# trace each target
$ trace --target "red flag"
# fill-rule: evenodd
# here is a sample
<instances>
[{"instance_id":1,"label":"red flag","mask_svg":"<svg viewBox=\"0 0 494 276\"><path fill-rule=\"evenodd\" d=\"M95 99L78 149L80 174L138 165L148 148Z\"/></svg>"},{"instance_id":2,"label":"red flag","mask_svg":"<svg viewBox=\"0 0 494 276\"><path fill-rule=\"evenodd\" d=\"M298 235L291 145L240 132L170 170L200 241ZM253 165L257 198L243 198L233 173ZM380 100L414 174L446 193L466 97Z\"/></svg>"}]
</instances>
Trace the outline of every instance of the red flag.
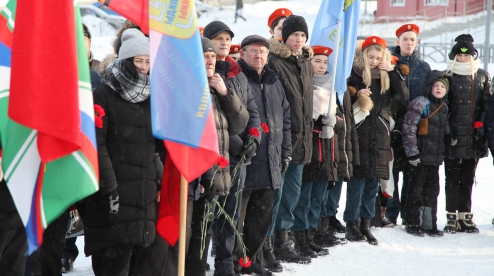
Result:
<instances>
[{"instance_id":1,"label":"red flag","mask_svg":"<svg viewBox=\"0 0 494 276\"><path fill-rule=\"evenodd\" d=\"M148 13L149 7L152 3L150 1L142 0L99 0L99 2L107 6L118 13L137 24L145 34L149 34L149 18Z\"/></svg>"},{"instance_id":2,"label":"red flag","mask_svg":"<svg viewBox=\"0 0 494 276\"><path fill-rule=\"evenodd\" d=\"M72 111L79 109L78 93L74 93L78 88L78 73L75 32L74 7L73 1L41 1L19 0L17 4L15 30L12 45L11 90L8 113L10 118L20 124L38 131L38 148L42 162L47 163L81 148L81 134L80 114Z\"/></svg>"}]
</instances>

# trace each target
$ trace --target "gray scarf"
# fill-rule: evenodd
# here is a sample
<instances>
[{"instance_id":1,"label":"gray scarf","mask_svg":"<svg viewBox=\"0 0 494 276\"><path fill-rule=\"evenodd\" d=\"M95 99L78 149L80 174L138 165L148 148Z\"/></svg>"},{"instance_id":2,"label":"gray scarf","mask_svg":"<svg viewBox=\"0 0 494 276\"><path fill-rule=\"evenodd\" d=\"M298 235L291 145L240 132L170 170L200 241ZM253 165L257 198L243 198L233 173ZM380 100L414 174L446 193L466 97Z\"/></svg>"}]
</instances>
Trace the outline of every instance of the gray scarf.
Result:
<instances>
[{"instance_id":1,"label":"gray scarf","mask_svg":"<svg viewBox=\"0 0 494 276\"><path fill-rule=\"evenodd\" d=\"M106 69L102 83L108 85L126 101L133 103L137 103L142 102L148 99L150 95L150 81L148 75L137 72L132 72L132 70L137 70L134 64L126 60L115 59Z\"/></svg>"}]
</instances>

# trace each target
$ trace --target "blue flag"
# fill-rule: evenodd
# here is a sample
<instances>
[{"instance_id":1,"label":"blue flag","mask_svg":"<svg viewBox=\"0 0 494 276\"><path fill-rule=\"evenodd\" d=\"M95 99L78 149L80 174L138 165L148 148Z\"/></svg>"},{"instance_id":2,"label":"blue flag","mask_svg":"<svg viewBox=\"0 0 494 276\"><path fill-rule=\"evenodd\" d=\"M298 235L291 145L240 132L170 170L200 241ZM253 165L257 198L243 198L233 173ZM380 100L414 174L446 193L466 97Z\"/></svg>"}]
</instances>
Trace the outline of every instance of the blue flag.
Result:
<instances>
[{"instance_id":1,"label":"blue flag","mask_svg":"<svg viewBox=\"0 0 494 276\"><path fill-rule=\"evenodd\" d=\"M359 23L360 0L323 0L316 19L312 33L312 37L310 45L314 46L317 45L326 46L336 50L336 44L338 20L341 21L341 26L337 64L334 88L341 103L343 102L343 96L346 90L346 79L351 73ZM329 64L328 69L331 74L335 74L332 71L335 55L329 56Z\"/></svg>"}]
</instances>

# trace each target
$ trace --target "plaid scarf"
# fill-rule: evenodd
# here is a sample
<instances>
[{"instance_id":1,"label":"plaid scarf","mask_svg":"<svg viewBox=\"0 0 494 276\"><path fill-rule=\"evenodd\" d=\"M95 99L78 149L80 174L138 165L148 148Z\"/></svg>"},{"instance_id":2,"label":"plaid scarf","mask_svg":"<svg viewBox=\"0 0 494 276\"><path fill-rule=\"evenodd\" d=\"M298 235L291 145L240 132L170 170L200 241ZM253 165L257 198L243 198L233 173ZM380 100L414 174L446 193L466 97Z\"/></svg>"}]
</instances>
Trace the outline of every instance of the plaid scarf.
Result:
<instances>
[{"instance_id":1,"label":"plaid scarf","mask_svg":"<svg viewBox=\"0 0 494 276\"><path fill-rule=\"evenodd\" d=\"M101 82L109 86L126 101L133 103L137 103L142 102L148 99L150 95L150 85L149 76L146 74L132 72L132 70L136 70L134 64L131 64L129 61L116 59L106 68L104 78Z\"/></svg>"}]
</instances>

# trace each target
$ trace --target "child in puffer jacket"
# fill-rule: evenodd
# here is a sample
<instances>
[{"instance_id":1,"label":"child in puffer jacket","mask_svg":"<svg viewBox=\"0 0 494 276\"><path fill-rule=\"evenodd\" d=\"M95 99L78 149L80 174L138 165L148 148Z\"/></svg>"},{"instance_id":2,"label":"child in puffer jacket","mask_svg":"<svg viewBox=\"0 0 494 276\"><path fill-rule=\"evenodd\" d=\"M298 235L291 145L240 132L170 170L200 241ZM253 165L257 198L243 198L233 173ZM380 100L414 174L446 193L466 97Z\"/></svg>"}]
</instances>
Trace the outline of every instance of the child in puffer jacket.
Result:
<instances>
[{"instance_id":1,"label":"child in puffer jacket","mask_svg":"<svg viewBox=\"0 0 494 276\"><path fill-rule=\"evenodd\" d=\"M444 137L449 132L448 115L448 107L444 98L448 92L451 84L451 77L447 73L434 70L429 74L424 95L416 98L409 103L404 120L402 131L403 145L410 164L409 183L405 216L407 223L406 232L414 236L423 237L424 233L433 237L443 237L443 232L437 229L437 198L439 194L439 166L443 163L445 150Z\"/></svg>"}]
</instances>

